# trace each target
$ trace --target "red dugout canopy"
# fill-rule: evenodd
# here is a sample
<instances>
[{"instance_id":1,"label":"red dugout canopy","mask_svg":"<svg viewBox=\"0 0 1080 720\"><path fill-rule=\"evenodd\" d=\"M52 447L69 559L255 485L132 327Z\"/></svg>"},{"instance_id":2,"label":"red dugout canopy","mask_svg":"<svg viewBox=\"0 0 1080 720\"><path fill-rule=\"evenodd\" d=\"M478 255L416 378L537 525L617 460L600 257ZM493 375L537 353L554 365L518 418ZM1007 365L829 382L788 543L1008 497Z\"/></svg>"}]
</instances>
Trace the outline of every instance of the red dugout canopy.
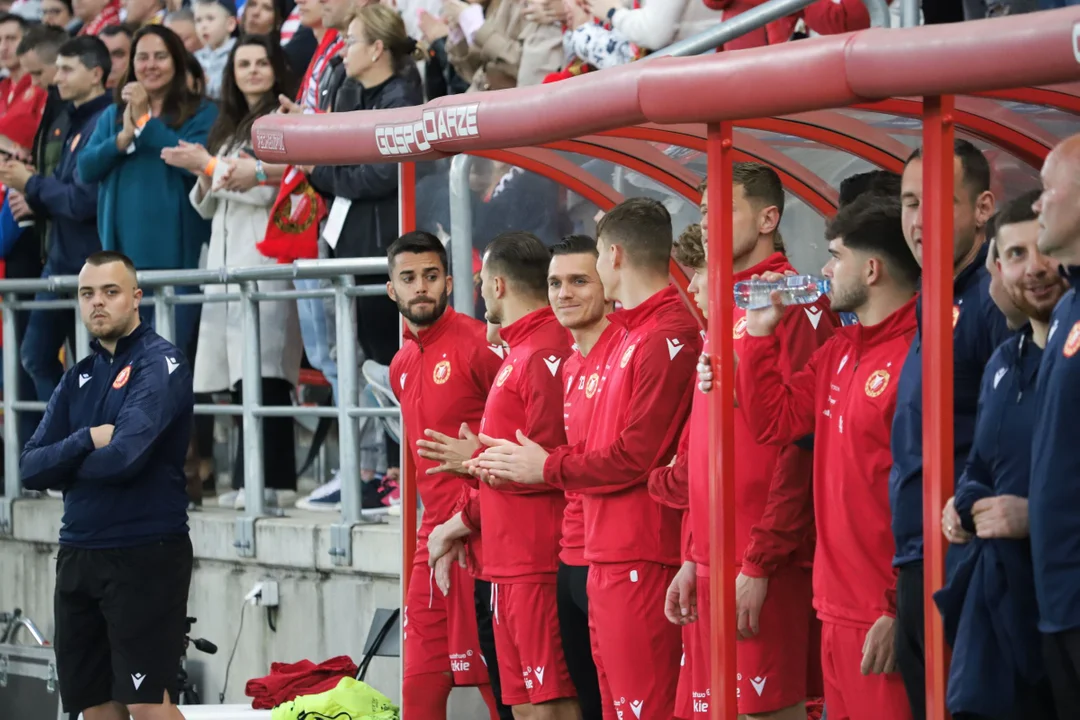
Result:
<instances>
[{"instance_id":1,"label":"red dugout canopy","mask_svg":"<svg viewBox=\"0 0 1080 720\"><path fill-rule=\"evenodd\" d=\"M713 250L709 256L710 308L728 308L732 294L731 166L735 160L756 159L776 167L787 190L821 215L829 216L836 203L836 188L792 146L831 150L898 173L913 145L924 148L924 232L923 303L925 584L928 718L944 720L948 654L932 594L943 584L945 542L940 528L941 511L953 485L952 211L954 135L974 140L990 157L996 180L1014 194L1034 186L1043 159L1055 143L1080 129L1080 6L1051 11L957 24L898 29L873 29L755 49L686 58L656 58L547 85L445 97L418 107L341 114L264 116L252 131L256 153L263 161L302 164L402 163L402 232L415 229L415 163L465 153L503 161L551 178L605 210L623 198L619 191L563 156L567 151L628 167L696 204L699 175L656 148L664 143L706 153ZM710 401L711 551L713 611L713 719L735 720L735 653L733 542L733 366L719 361ZM710 312L708 352L717 360L732 357L731 313ZM416 534L415 512L403 517L404 584L412 563ZM403 508L415 508L415 484L405 468Z\"/></svg>"}]
</instances>

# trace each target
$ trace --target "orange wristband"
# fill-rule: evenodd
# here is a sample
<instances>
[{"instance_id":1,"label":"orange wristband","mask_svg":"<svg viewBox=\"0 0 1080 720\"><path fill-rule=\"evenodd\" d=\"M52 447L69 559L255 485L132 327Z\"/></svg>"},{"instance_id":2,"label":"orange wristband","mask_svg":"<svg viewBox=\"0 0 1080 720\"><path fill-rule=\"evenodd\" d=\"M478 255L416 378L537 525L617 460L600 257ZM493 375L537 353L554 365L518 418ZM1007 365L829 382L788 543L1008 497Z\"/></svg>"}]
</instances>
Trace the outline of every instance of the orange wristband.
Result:
<instances>
[{"instance_id":1,"label":"orange wristband","mask_svg":"<svg viewBox=\"0 0 1080 720\"><path fill-rule=\"evenodd\" d=\"M218 161L217 157L212 157L208 162L203 171L206 176L212 178L214 174Z\"/></svg>"},{"instance_id":2,"label":"orange wristband","mask_svg":"<svg viewBox=\"0 0 1080 720\"><path fill-rule=\"evenodd\" d=\"M144 127L149 121L152 117L150 113L146 113L137 120L135 124L140 129Z\"/></svg>"}]
</instances>

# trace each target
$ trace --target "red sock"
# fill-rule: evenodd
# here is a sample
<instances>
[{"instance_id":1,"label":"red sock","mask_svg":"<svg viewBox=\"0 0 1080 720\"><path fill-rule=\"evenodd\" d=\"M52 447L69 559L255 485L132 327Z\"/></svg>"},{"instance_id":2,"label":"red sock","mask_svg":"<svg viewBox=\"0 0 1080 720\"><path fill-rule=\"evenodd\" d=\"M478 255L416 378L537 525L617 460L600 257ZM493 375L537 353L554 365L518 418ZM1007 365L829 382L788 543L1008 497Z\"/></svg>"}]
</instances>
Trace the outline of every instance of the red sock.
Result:
<instances>
[{"instance_id":1,"label":"red sock","mask_svg":"<svg viewBox=\"0 0 1080 720\"><path fill-rule=\"evenodd\" d=\"M490 720L500 720L498 712L498 704L491 685L488 684L477 686L489 710Z\"/></svg>"},{"instance_id":2,"label":"red sock","mask_svg":"<svg viewBox=\"0 0 1080 720\"><path fill-rule=\"evenodd\" d=\"M453 686L453 678L447 673L438 672L416 675L405 678L402 690L402 715L413 720L446 720L448 698Z\"/></svg>"}]
</instances>

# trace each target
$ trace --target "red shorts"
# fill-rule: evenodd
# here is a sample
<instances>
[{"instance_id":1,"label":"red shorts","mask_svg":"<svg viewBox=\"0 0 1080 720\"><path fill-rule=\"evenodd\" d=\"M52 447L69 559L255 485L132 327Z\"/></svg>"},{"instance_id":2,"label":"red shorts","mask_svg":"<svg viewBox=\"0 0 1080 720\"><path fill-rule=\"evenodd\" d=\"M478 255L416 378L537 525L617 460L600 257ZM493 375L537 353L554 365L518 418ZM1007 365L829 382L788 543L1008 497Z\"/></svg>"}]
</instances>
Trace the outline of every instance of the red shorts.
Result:
<instances>
[{"instance_id":1,"label":"red shorts","mask_svg":"<svg viewBox=\"0 0 1080 720\"><path fill-rule=\"evenodd\" d=\"M603 697L613 703L618 720L671 720L674 712L681 653L681 629L667 620L664 613L664 602L667 589L678 568L647 562L592 564L589 569L588 587L590 626L594 628L592 645Z\"/></svg>"},{"instance_id":2,"label":"red shorts","mask_svg":"<svg viewBox=\"0 0 1080 720\"><path fill-rule=\"evenodd\" d=\"M750 639L736 641L737 705L739 714L763 714L777 711L804 701L808 696L808 680L816 672L809 661L809 647L812 641L812 625L816 623L812 606L811 570L789 566L770 577L766 599L759 618L759 634ZM690 696L695 718L708 718L711 701L710 651L709 640L712 636L710 614L711 599L708 577L698 576L697 581L697 621L688 626L694 630L690 638L687 654L691 678Z\"/></svg>"},{"instance_id":3,"label":"red shorts","mask_svg":"<svg viewBox=\"0 0 1080 720\"><path fill-rule=\"evenodd\" d=\"M909 701L899 672L874 675L861 674L862 650L869 627L856 628L823 621L822 634L822 662L825 702L829 720L912 720Z\"/></svg>"},{"instance_id":4,"label":"red shorts","mask_svg":"<svg viewBox=\"0 0 1080 720\"><path fill-rule=\"evenodd\" d=\"M687 660L687 653L691 643L690 636L698 631L694 624L681 626L682 642L682 652L676 696L674 716L675 720L693 720L693 713L691 692L692 678L692 673L690 665Z\"/></svg>"},{"instance_id":5,"label":"red shorts","mask_svg":"<svg viewBox=\"0 0 1080 720\"><path fill-rule=\"evenodd\" d=\"M479 644L473 579L467 571L454 564L451 570L450 594L446 596L434 585L433 572L426 563L417 563L413 566L402 626L404 641L404 677L431 673L446 672L452 673L455 686L472 686L486 684L490 682Z\"/></svg>"},{"instance_id":6,"label":"red shorts","mask_svg":"<svg viewBox=\"0 0 1080 720\"><path fill-rule=\"evenodd\" d=\"M502 702L509 706L541 703L559 699L576 697L576 690L569 674L563 651L558 614L556 584L528 583L498 584L492 583L492 601L494 633L501 683Z\"/></svg>"}]
</instances>

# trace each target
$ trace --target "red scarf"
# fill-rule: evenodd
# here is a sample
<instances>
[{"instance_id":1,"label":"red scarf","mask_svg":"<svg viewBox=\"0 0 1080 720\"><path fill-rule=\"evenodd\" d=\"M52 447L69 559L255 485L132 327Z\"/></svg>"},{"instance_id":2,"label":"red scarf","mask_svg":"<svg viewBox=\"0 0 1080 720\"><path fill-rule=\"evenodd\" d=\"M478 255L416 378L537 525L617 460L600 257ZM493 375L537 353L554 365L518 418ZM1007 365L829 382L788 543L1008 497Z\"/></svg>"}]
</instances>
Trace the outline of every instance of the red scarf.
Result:
<instances>
[{"instance_id":1,"label":"red scarf","mask_svg":"<svg viewBox=\"0 0 1080 720\"><path fill-rule=\"evenodd\" d=\"M97 17L87 24L79 31L78 35L88 35L97 36L107 27L121 24L120 15L120 0L111 0Z\"/></svg>"}]
</instances>

